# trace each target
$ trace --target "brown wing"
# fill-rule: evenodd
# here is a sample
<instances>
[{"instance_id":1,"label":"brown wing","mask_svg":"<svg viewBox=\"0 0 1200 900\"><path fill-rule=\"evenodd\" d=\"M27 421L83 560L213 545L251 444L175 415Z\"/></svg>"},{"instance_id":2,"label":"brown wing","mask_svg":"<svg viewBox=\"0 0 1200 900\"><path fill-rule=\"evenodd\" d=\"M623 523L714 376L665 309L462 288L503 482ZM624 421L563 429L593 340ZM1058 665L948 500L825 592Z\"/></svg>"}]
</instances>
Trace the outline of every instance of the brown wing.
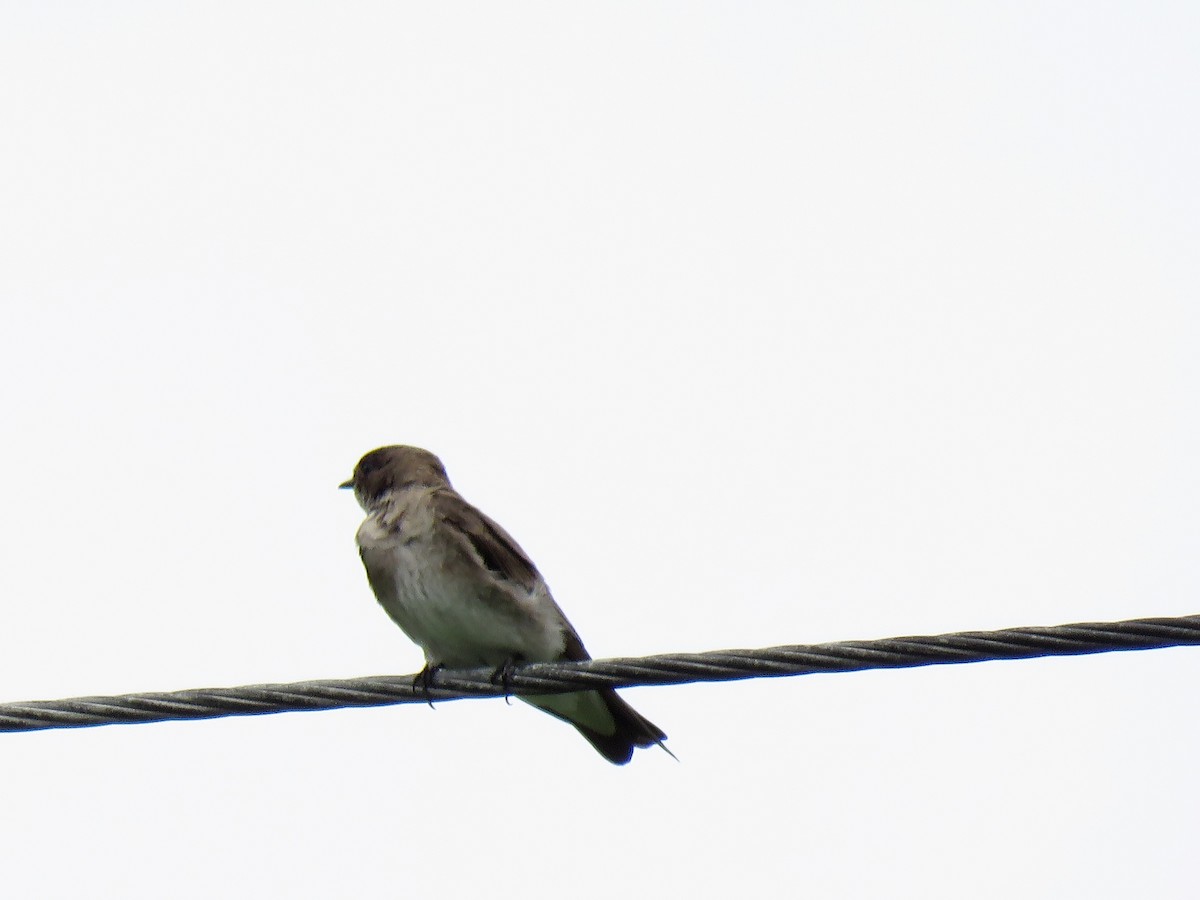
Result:
<instances>
[{"instance_id":1,"label":"brown wing","mask_svg":"<svg viewBox=\"0 0 1200 900\"><path fill-rule=\"evenodd\" d=\"M463 535L487 568L501 578L513 583L529 594L535 591L541 579L536 567L512 537L497 524L470 504L452 489L438 490L432 497L435 514Z\"/></svg>"},{"instance_id":2,"label":"brown wing","mask_svg":"<svg viewBox=\"0 0 1200 900\"><path fill-rule=\"evenodd\" d=\"M527 596L542 592L545 600L552 604L562 622L565 641L565 651L562 658L579 661L591 658L571 624L552 597L536 567L519 545L501 526L480 511L451 489L438 490L432 498L435 514L463 536L471 549L489 570L499 578L513 585Z\"/></svg>"}]
</instances>

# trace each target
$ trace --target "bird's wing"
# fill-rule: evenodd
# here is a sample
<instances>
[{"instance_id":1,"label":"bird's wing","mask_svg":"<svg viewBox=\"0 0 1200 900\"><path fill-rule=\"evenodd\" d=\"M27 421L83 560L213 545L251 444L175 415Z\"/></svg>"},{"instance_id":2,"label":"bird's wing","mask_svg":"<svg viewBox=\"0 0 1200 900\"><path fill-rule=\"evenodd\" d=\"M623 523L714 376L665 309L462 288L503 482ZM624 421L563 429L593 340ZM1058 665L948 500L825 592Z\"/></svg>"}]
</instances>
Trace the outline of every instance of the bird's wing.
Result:
<instances>
[{"instance_id":1,"label":"bird's wing","mask_svg":"<svg viewBox=\"0 0 1200 900\"><path fill-rule=\"evenodd\" d=\"M432 497L436 517L450 527L470 548L487 569L500 578L512 583L527 593L533 593L541 581L541 576L532 562L512 537L493 521L452 490L439 490Z\"/></svg>"},{"instance_id":2,"label":"bird's wing","mask_svg":"<svg viewBox=\"0 0 1200 900\"><path fill-rule=\"evenodd\" d=\"M563 627L566 644L564 658L574 660L591 659L576 632L552 597L536 567L519 545L501 526L468 502L454 490L437 490L431 499L436 516L454 532L470 554L474 556L499 580L508 584L527 597L537 596L540 602L548 602L557 613Z\"/></svg>"}]
</instances>

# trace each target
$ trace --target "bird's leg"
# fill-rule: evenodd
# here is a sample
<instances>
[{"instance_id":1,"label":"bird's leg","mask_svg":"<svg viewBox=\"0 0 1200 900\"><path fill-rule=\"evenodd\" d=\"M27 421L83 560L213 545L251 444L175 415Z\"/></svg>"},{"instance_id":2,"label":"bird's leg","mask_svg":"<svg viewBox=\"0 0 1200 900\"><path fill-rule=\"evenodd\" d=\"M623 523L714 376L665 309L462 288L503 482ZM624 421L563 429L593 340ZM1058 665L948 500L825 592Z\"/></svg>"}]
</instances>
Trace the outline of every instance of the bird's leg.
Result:
<instances>
[{"instance_id":1,"label":"bird's leg","mask_svg":"<svg viewBox=\"0 0 1200 900\"><path fill-rule=\"evenodd\" d=\"M414 692L419 688L431 709L435 708L434 707L430 691L435 673L445 667L441 664L431 665L427 663L421 671L414 676L412 684Z\"/></svg>"},{"instance_id":2,"label":"bird's leg","mask_svg":"<svg viewBox=\"0 0 1200 900\"><path fill-rule=\"evenodd\" d=\"M517 654L508 657L496 670L490 679L493 684L499 684L503 687L506 703L511 706L511 679L517 665L525 660Z\"/></svg>"}]
</instances>

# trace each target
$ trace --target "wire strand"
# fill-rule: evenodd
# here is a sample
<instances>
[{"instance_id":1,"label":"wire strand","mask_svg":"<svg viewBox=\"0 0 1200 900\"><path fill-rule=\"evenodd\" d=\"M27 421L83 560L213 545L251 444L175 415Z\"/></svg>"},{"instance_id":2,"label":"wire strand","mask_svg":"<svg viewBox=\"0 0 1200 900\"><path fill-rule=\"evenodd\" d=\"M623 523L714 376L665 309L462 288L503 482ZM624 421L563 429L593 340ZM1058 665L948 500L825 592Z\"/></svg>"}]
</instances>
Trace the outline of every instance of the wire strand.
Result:
<instances>
[{"instance_id":1,"label":"wire strand","mask_svg":"<svg viewBox=\"0 0 1200 900\"><path fill-rule=\"evenodd\" d=\"M427 689L420 676L382 676L93 697L0 704L0 732L10 732L249 715L443 701L489 696L560 693L581 689L662 685L981 662L1200 645L1200 615L1025 628L762 648L572 662L524 664L513 668L501 681L492 669L432 671Z\"/></svg>"}]
</instances>

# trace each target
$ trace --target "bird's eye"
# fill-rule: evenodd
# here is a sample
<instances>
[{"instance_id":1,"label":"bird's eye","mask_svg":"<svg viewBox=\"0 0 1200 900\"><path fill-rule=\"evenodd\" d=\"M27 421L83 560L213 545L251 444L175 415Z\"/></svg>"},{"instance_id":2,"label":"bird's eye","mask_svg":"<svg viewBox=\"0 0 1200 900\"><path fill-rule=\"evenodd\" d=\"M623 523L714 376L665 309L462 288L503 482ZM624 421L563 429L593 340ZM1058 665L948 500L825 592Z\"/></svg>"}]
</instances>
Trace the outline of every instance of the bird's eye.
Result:
<instances>
[{"instance_id":1,"label":"bird's eye","mask_svg":"<svg viewBox=\"0 0 1200 900\"><path fill-rule=\"evenodd\" d=\"M368 475L381 469L384 467L384 461L381 455L376 453L372 453L362 458L359 463L357 470L356 481L358 476Z\"/></svg>"}]
</instances>

